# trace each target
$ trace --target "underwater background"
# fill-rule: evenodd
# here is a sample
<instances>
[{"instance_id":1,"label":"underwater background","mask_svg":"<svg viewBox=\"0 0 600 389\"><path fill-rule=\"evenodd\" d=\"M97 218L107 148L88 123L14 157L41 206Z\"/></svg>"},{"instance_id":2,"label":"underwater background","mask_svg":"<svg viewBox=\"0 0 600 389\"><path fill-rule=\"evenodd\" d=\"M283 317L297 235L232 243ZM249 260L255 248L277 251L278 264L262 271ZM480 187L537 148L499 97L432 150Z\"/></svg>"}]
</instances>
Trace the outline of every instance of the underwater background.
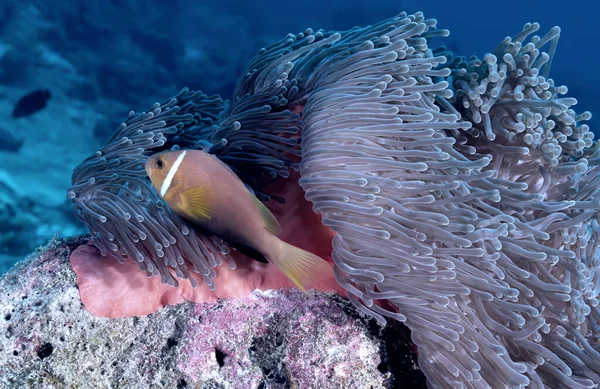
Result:
<instances>
[{"instance_id":1,"label":"underwater background","mask_svg":"<svg viewBox=\"0 0 600 389\"><path fill-rule=\"evenodd\" d=\"M467 0L459 2L430 0L364 1L344 0L266 1L181 0L161 1L122 0L52 1L0 0L0 274L58 233L62 237L87 233L87 228L72 216L71 202L65 197L73 168L105 142L132 110L139 112L187 87L229 99L243 68L259 49L292 33L307 29L346 30L356 25L366 26L405 11L411 13L422 10L427 18L437 18L439 27L449 29L452 34L442 42L457 55L481 57L506 36L518 33L526 22L539 21L543 32L558 24L562 29L558 50L553 62L551 75L557 83L569 86L568 96L578 99L577 110L598 114L600 72L595 67L599 55L595 45L600 39L600 31L596 26L600 5L590 0L554 1L515 1ZM589 123L592 131L598 130L596 115Z\"/></svg>"}]
</instances>

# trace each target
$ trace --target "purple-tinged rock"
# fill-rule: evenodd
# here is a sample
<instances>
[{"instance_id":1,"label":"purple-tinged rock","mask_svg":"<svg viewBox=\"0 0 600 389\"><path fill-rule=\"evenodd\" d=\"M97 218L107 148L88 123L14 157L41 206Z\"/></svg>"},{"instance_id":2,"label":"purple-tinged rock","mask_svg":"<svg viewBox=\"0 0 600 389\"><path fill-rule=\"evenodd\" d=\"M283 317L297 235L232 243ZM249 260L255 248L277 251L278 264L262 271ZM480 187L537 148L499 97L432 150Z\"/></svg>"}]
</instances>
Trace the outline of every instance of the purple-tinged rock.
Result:
<instances>
[{"instance_id":1,"label":"purple-tinged rock","mask_svg":"<svg viewBox=\"0 0 600 389\"><path fill-rule=\"evenodd\" d=\"M0 388L109 388L116 387L139 388L263 388L422 388L425 383L413 360L403 327L396 325L382 330L375 321L361 316L345 299L333 294L315 293L310 297L297 290L257 291L245 299L228 299L206 304L183 303L146 316L120 319L97 318L89 314L80 302L74 273L70 269L68 258L71 251L86 240L79 238L52 242L20 263L0 278Z\"/></svg>"}]
</instances>

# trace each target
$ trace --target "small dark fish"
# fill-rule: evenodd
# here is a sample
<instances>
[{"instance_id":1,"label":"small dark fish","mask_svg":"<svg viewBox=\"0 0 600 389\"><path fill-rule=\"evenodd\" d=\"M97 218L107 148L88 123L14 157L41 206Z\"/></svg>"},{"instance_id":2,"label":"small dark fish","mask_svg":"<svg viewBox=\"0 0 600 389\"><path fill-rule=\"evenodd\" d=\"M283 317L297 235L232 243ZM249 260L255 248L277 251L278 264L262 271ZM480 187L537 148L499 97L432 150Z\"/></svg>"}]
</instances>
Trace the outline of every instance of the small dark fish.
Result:
<instances>
[{"instance_id":1,"label":"small dark fish","mask_svg":"<svg viewBox=\"0 0 600 389\"><path fill-rule=\"evenodd\" d=\"M15 106L12 113L12 117L15 118L27 117L45 108L49 99L50 99L51 95L50 91L47 89L39 89L31 92L22 97Z\"/></svg>"},{"instance_id":2,"label":"small dark fish","mask_svg":"<svg viewBox=\"0 0 600 389\"><path fill-rule=\"evenodd\" d=\"M23 139L18 138L9 131L1 127L0 128L0 152L9 152L16 153L20 150L23 145Z\"/></svg>"}]
</instances>

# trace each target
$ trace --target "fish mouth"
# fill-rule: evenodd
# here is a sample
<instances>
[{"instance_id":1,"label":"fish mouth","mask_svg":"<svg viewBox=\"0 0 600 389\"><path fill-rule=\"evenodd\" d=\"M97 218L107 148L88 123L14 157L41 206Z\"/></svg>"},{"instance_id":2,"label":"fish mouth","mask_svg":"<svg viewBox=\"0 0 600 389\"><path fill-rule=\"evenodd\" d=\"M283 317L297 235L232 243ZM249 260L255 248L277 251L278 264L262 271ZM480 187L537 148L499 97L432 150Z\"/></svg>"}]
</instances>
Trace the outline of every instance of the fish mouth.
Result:
<instances>
[{"instance_id":1,"label":"fish mouth","mask_svg":"<svg viewBox=\"0 0 600 389\"><path fill-rule=\"evenodd\" d=\"M154 159L154 157L149 157L151 158L148 158L144 166L144 168L146 173L150 178L151 168L151 164Z\"/></svg>"},{"instance_id":2,"label":"fish mouth","mask_svg":"<svg viewBox=\"0 0 600 389\"><path fill-rule=\"evenodd\" d=\"M163 154L163 152L159 152L159 153L152 154L146 161L144 165L144 168L147 175L150 180L152 181L152 173L154 170L154 166L158 157L162 154Z\"/></svg>"}]
</instances>

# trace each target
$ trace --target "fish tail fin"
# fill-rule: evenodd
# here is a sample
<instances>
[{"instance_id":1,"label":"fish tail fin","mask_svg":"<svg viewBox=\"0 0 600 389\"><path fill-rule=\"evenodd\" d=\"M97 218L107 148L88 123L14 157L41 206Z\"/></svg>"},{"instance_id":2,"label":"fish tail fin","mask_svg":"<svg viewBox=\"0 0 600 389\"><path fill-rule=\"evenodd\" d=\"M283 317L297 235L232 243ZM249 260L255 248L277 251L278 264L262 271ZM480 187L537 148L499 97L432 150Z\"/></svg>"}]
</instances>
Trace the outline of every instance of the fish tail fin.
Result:
<instances>
[{"instance_id":1,"label":"fish tail fin","mask_svg":"<svg viewBox=\"0 0 600 389\"><path fill-rule=\"evenodd\" d=\"M314 254L287 243L279 239L280 248L279 253L280 254L269 258L270 261L302 290L308 295L307 287L314 285L320 280L332 275L332 268L324 259Z\"/></svg>"}]
</instances>

